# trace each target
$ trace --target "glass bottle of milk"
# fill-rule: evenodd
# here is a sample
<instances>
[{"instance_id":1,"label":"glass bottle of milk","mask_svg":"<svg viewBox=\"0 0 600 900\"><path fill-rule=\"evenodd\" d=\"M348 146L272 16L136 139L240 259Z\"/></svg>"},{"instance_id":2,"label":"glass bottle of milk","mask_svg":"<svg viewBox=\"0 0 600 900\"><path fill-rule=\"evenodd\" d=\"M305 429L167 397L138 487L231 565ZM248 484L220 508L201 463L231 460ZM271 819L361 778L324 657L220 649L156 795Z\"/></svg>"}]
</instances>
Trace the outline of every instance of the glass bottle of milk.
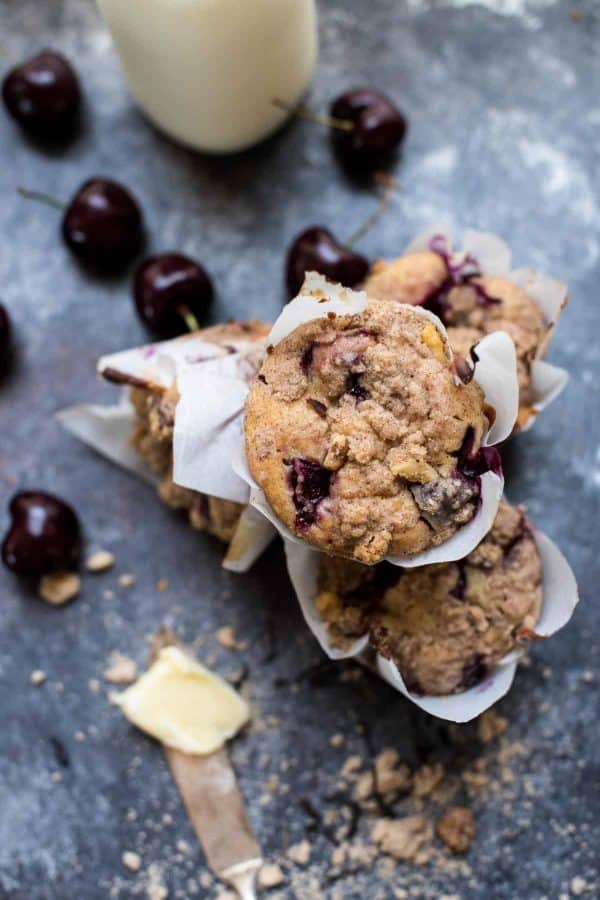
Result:
<instances>
[{"instance_id":1,"label":"glass bottle of milk","mask_svg":"<svg viewBox=\"0 0 600 900\"><path fill-rule=\"evenodd\" d=\"M315 0L98 0L98 4L111 32L131 93L152 122L173 138L197 150L218 153L234 152L251 146L275 131L287 115L273 104L274 97L294 106L309 85L315 66L317 53L317 31Z\"/></svg>"}]
</instances>

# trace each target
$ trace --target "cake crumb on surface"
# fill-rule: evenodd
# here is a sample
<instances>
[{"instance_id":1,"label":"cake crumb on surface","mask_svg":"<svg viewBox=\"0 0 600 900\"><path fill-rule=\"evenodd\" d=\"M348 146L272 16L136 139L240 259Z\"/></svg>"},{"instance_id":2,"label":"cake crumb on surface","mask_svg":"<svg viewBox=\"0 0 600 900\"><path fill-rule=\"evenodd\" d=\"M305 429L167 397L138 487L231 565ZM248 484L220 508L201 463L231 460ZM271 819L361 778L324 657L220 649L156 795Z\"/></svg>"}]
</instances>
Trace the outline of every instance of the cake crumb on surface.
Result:
<instances>
[{"instance_id":1,"label":"cake crumb on surface","mask_svg":"<svg viewBox=\"0 0 600 900\"><path fill-rule=\"evenodd\" d=\"M343 734L337 733L331 736L329 740L330 746L334 748L338 748L343 746L345 740Z\"/></svg>"},{"instance_id":2,"label":"cake crumb on surface","mask_svg":"<svg viewBox=\"0 0 600 900\"><path fill-rule=\"evenodd\" d=\"M35 686L39 686L43 684L46 680L46 673L40 669L36 669L31 672L29 679L30 683Z\"/></svg>"},{"instance_id":3,"label":"cake crumb on surface","mask_svg":"<svg viewBox=\"0 0 600 900\"><path fill-rule=\"evenodd\" d=\"M132 851L125 851L122 855L122 861L123 865L131 871L136 872L141 868L142 861L140 856L136 853Z\"/></svg>"},{"instance_id":4,"label":"cake crumb on surface","mask_svg":"<svg viewBox=\"0 0 600 900\"><path fill-rule=\"evenodd\" d=\"M167 591L169 587L169 583L168 579L164 578L159 578L156 583L156 588L159 592L163 592Z\"/></svg>"},{"instance_id":5,"label":"cake crumb on surface","mask_svg":"<svg viewBox=\"0 0 600 900\"><path fill-rule=\"evenodd\" d=\"M158 864L153 863L148 867L147 874L147 884L146 889L148 900L165 900L168 896L168 891L163 881L161 868Z\"/></svg>"},{"instance_id":6,"label":"cake crumb on surface","mask_svg":"<svg viewBox=\"0 0 600 900\"><path fill-rule=\"evenodd\" d=\"M235 632L232 626L221 626L216 633L216 638L220 645L227 649L236 650L242 650L246 649L246 642L238 641L236 637Z\"/></svg>"},{"instance_id":7,"label":"cake crumb on surface","mask_svg":"<svg viewBox=\"0 0 600 900\"><path fill-rule=\"evenodd\" d=\"M64 604L75 598L79 594L81 586L80 578L77 574L70 572L58 572L47 574L42 576L40 580L38 593L41 598L49 604L59 606Z\"/></svg>"},{"instance_id":8,"label":"cake crumb on surface","mask_svg":"<svg viewBox=\"0 0 600 900\"><path fill-rule=\"evenodd\" d=\"M284 880L284 876L281 867L275 863L265 863L258 872L258 887L264 889L268 889L282 884Z\"/></svg>"},{"instance_id":9,"label":"cake crumb on surface","mask_svg":"<svg viewBox=\"0 0 600 900\"><path fill-rule=\"evenodd\" d=\"M589 888L585 879L579 876L575 876L570 883L570 890L575 896L579 896Z\"/></svg>"},{"instance_id":10,"label":"cake crumb on surface","mask_svg":"<svg viewBox=\"0 0 600 900\"><path fill-rule=\"evenodd\" d=\"M416 797L424 797L430 794L443 778L445 773L441 763L436 763L433 765L424 765L415 772L413 777L414 783L413 790Z\"/></svg>"},{"instance_id":11,"label":"cake crumb on surface","mask_svg":"<svg viewBox=\"0 0 600 900\"><path fill-rule=\"evenodd\" d=\"M109 655L108 666L104 673L104 679L110 683L117 684L128 684L134 681L137 675L137 669L135 661L129 657L117 651L115 651Z\"/></svg>"},{"instance_id":12,"label":"cake crumb on surface","mask_svg":"<svg viewBox=\"0 0 600 900\"><path fill-rule=\"evenodd\" d=\"M380 847L383 852L399 860L406 861L415 861L419 853L425 846L430 844L433 836L433 830L431 825L423 815L418 814L397 819L384 818L377 820L372 830L371 835L373 842Z\"/></svg>"},{"instance_id":13,"label":"cake crumb on surface","mask_svg":"<svg viewBox=\"0 0 600 900\"><path fill-rule=\"evenodd\" d=\"M311 853L311 844L305 839L290 846L287 851L287 857L297 864L304 865L309 861Z\"/></svg>"},{"instance_id":14,"label":"cake crumb on surface","mask_svg":"<svg viewBox=\"0 0 600 900\"><path fill-rule=\"evenodd\" d=\"M131 573L124 573L119 576L118 581L119 586L126 588L128 588L134 585L136 580L134 575Z\"/></svg>"},{"instance_id":15,"label":"cake crumb on surface","mask_svg":"<svg viewBox=\"0 0 600 900\"><path fill-rule=\"evenodd\" d=\"M492 708L482 714L477 720L478 736L481 742L487 743L505 732L508 725L508 720L500 715Z\"/></svg>"},{"instance_id":16,"label":"cake crumb on surface","mask_svg":"<svg viewBox=\"0 0 600 900\"><path fill-rule=\"evenodd\" d=\"M115 559L114 555L110 551L104 550L98 550L88 556L85 562L85 567L88 572L94 573L98 573L109 570L114 565Z\"/></svg>"},{"instance_id":17,"label":"cake crumb on surface","mask_svg":"<svg viewBox=\"0 0 600 900\"><path fill-rule=\"evenodd\" d=\"M454 853L465 853L469 848L475 835L475 821L472 812L466 806L456 806L449 809L436 825L437 834Z\"/></svg>"}]
</instances>

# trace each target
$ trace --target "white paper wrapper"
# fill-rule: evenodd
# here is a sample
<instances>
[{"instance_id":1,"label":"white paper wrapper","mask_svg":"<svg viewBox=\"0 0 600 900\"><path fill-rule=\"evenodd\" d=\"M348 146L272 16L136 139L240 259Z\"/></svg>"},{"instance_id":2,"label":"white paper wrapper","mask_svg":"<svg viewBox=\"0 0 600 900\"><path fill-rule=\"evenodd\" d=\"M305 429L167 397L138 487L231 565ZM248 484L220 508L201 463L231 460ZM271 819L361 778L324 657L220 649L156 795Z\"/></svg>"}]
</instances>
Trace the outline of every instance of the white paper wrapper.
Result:
<instances>
[{"instance_id":1,"label":"white paper wrapper","mask_svg":"<svg viewBox=\"0 0 600 900\"><path fill-rule=\"evenodd\" d=\"M110 380L161 391L169 388L176 380L180 398L176 409L174 429L174 479L178 484L214 497L247 503L249 488L234 472L230 464L233 451L241 442L242 414L249 379L253 376L265 342L261 340L228 339L226 343L213 343L196 335L187 336L103 357L98 363L98 371ZM127 396L123 395L120 404L113 406L79 405L58 413L57 418L67 430L109 459L149 482L156 483L157 479L129 443L135 419L135 413ZM234 571L245 571L260 555L274 536L274 531L265 519L247 511L241 518L223 565Z\"/></svg>"},{"instance_id":2,"label":"white paper wrapper","mask_svg":"<svg viewBox=\"0 0 600 900\"><path fill-rule=\"evenodd\" d=\"M525 650L516 650L507 655L481 684L461 693L445 696L419 696L408 692L398 669L394 664L380 655L376 656L376 670L389 684L422 709L434 716L454 722L466 722L478 716L505 695L513 682L518 659ZM542 532L535 530L534 535L542 563L543 595L539 620L534 631L541 638L549 637L565 625L570 619L579 599L575 578L565 558L552 541ZM288 571L306 622L327 655L332 659L357 658L359 662L369 642L366 635L344 649L332 646L327 629L316 610L317 581L320 553L307 546L286 540L285 547Z\"/></svg>"},{"instance_id":3,"label":"white paper wrapper","mask_svg":"<svg viewBox=\"0 0 600 900\"><path fill-rule=\"evenodd\" d=\"M531 367L531 382L533 393L532 413L520 426L521 431L528 430L534 423L537 415L557 397L568 381L568 373L563 369L542 361L551 341L557 321L568 300L567 286L560 281L543 275L531 269L511 269L512 254L507 244L500 238L490 233L468 229L464 231L462 252L456 254L457 261L469 256L475 261L483 275L506 277L513 281L539 305L547 326L546 334L539 346ZM430 249L430 240L439 235L446 241L448 248L453 249L452 232L444 225L430 227L412 240L405 252Z\"/></svg>"},{"instance_id":4,"label":"white paper wrapper","mask_svg":"<svg viewBox=\"0 0 600 900\"><path fill-rule=\"evenodd\" d=\"M490 431L483 439L483 446L489 446L504 439L512 432L518 409L518 389L515 348L509 336L501 332L486 336L476 347L479 360L476 364L474 378L482 385L486 400L496 411L496 419ZM460 529L444 544L415 555L387 557L390 563L407 567L461 559L473 550L491 527L503 490L503 478L492 471L481 476L481 501L477 512L471 521ZM268 340L273 345L284 338L296 327L315 318L325 317L334 307L339 313L339 304L344 303L343 312L348 314L348 307L360 313L366 304L366 297L363 293L342 289L315 273L309 273L299 295L285 308L272 330ZM242 440L233 457L233 470L247 484L249 491L248 503L265 516L286 540L299 543L304 543L279 520L267 501L264 493L251 474L247 464ZM439 318L428 310L410 306L411 311L431 321L436 326L448 346L447 333ZM330 290L331 300L325 299Z\"/></svg>"},{"instance_id":5,"label":"white paper wrapper","mask_svg":"<svg viewBox=\"0 0 600 900\"><path fill-rule=\"evenodd\" d=\"M119 404L108 406L89 404L80 404L58 412L55 417L67 431L108 459L149 483L153 484L157 483L157 478L130 444L130 439L135 419L135 414L132 406L127 397L123 396Z\"/></svg>"}]
</instances>

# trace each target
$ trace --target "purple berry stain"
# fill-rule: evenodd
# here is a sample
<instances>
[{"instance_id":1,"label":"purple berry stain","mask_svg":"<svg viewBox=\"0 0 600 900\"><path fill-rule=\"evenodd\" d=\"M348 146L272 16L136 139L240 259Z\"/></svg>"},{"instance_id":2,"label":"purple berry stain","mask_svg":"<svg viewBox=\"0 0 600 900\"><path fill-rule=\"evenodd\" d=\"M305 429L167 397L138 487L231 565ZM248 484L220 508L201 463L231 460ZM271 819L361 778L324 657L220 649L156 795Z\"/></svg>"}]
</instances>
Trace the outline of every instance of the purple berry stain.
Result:
<instances>
[{"instance_id":1,"label":"purple berry stain","mask_svg":"<svg viewBox=\"0 0 600 900\"><path fill-rule=\"evenodd\" d=\"M437 315L444 324L448 324L448 317L451 310L450 292L453 288L467 285L475 292L477 306L486 307L502 303L500 299L489 296L481 285L472 280L482 275L476 259L468 254L462 260L455 262L445 236L437 234L433 236L428 243L429 249L441 257L446 267L447 275L442 284L431 292L420 305Z\"/></svg>"},{"instance_id":2,"label":"purple berry stain","mask_svg":"<svg viewBox=\"0 0 600 900\"><path fill-rule=\"evenodd\" d=\"M296 510L296 529L303 530L314 525L317 519L319 504L329 496L333 474L317 462L296 457L291 462L289 481Z\"/></svg>"},{"instance_id":3,"label":"purple berry stain","mask_svg":"<svg viewBox=\"0 0 600 900\"><path fill-rule=\"evenodd\" d=\"M350 372L347 377L345 384L345 393L353 397L358 402L364 401L368 396L368 392L361 382L359 374Z\"/></svg>"},{"instance_id":4,"label":"purple berry stain","mask_svg":"<svg viewBox=\"0 0 600 900\"><path fill-rule=\"evenodd\" d=\"M502 476L502 461L498 450L494 447L479 447L474 453L475 431L472 426L468 426L461 446L458 452L456 469L459 474L470 479L477 478L491 470L500 477Z\"/></svg>"},{"instance_id":5,"label":"purple berry stain","mask_svg":"<svg viewBox=\"0 0 600 900\"><path fill-rule=\"evenodd\" d=\"M475 687L481 683L487 676L490 671L483 655L477 654L469 661L464 664L461 681L461 687L465 690Z\"/></svg>"}]
</instances>

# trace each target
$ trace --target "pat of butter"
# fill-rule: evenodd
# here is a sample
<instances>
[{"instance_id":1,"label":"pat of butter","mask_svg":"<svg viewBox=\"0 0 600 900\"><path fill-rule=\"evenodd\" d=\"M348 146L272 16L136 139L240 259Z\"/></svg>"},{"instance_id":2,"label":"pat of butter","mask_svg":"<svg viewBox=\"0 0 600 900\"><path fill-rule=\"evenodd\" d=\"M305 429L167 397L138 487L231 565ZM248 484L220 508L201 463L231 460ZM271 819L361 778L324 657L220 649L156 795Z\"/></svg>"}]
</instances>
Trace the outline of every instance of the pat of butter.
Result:
<instances>
[{"instance_id":1,"label":"pat of butter","mask_svg":"<svg viewBox=\"0 0 600 900\"><path fill-rule=\"evenodd\" d=\"M230 685L175 646L168 646L160 651L155 662L133 685L115 699L128 720L167 746L189 754L210 754L223 746L249 719L249 707Z\"/></svg>"}]
</instances>

